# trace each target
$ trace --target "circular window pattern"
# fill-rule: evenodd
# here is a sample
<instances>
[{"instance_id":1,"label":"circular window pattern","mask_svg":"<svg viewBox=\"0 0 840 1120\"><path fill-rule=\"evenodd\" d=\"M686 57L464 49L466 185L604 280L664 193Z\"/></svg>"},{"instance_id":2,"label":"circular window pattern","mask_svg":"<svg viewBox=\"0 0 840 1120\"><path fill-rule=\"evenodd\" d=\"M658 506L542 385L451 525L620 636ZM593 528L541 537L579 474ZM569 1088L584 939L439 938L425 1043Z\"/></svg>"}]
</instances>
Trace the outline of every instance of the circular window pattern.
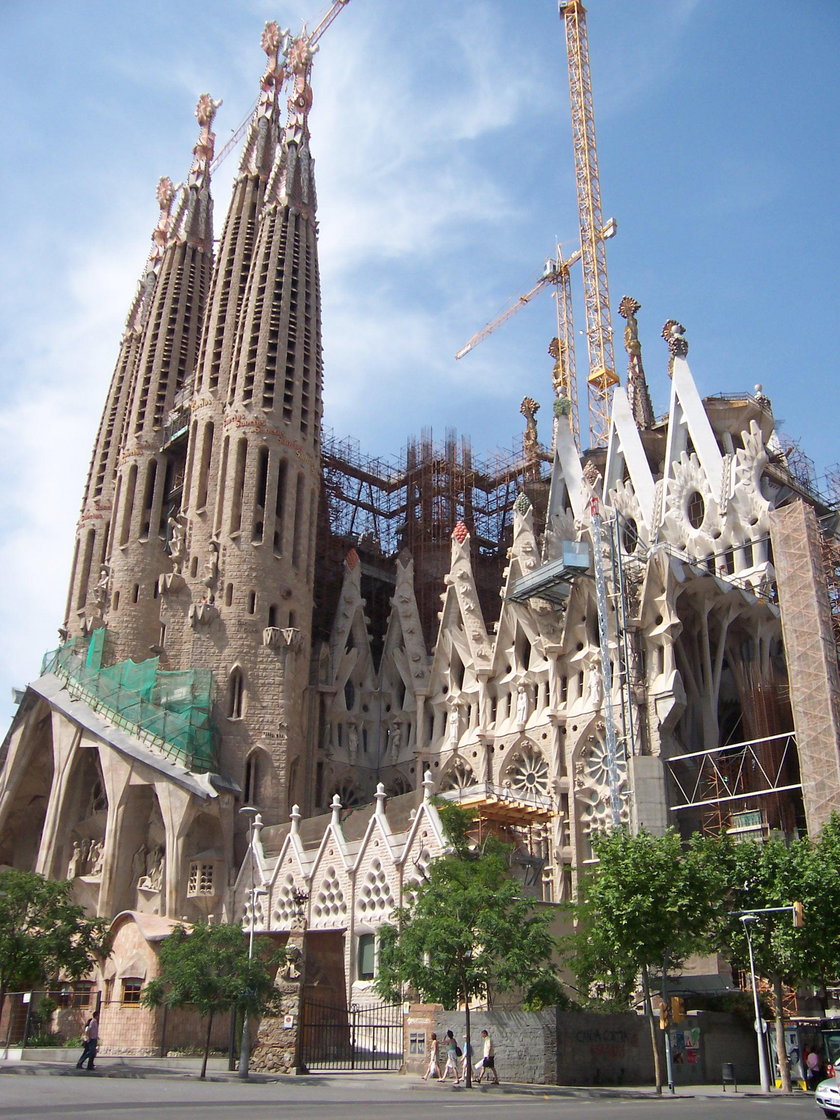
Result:
<instances>
[{"instance_id":1,"label":"circular window pattern","mask_svg":"<svg viewBox=\"0 0 840 1120\"><path fill-rule=\"evenodd\" d=\"M454 790L461 791L468 788L476 783L476 779L473 770L463 759L458 758L449 769L441 781L441 791L447 791Z\"/></svg>"},{"instance_id":2,"label":"circular window pattern","mask_svg":"<svg viewBox=\"0 0 840 1120\"><path fill-rule=\"evenodd\" d=\"M533 749L529 749L516 757L507 768L507 775L511 783L511 788L514 793L539 794L544 796L548 794L549 786L549 771L548 764L540 752Z\"/></svg>"},{"instance_id":3,"label":"circular window pattern","mask_svg":"<svg viewBox=\"0 0 840 1120\"><path fill-rule=\"evenodd\" d=\"M689 522L694 529L698 529L702 526L705 516L705 502L702 495L699 491L695 490L688 495L686 509L687 518Z\"/></svg>"}]
</instances>

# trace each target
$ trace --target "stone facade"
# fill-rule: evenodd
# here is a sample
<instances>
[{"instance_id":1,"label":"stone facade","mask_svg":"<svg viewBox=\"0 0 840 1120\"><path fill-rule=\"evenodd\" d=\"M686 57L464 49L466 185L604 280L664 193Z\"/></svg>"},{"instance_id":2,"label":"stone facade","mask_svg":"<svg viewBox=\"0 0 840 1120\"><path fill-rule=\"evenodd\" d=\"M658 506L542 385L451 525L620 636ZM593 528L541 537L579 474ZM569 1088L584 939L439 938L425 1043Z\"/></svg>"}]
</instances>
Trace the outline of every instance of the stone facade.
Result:
<instances>
[{"instance_id":1,"label":"stone facade","mask_svg":"<svg viewBox=\"0 0 840 1120\"><path fill-rule=\"evenodd\" d=\"M218 248L211 228L212 99L198 102L199 135L189 175L181 188L161 180L152 248L129 312L94 449L77 530L62 648L27 690L0 753L0 862L72 880L74 896L96 914L253 920L257 928L288 933L303 891L307 927L346 968L329 982L347 997L357 991L358 938L375 932L444 841L423 784L473 807L482 823L513 843L515 872L533 899L549 905L571 898L595 831L614 824L788 835L819 827L838 797L837 693L828 593L819 573L821 499L800 483L777 436L770 402L761 391L702 400L690 370L683 327L666 323L672 398L665 419L651 417L639 353L632 353L633 397L616 387L607 446L581 454L556 380L551 446L537 453L536 401L530 401L519 492L497 542L474 533L473 490L461 480L462 521L442 527L431 508L411 527L417 555L399 547L386 556L366 534L347 541L328 522L324 492L331 477L321 449L322 367L315 180L308 130L310 53L305 37L290 41L271 23L262 37L266 63ZM327 594L326 555L345 555L334 603ZM805 605L821 637L817 648L791 623ZM441 596L435 632L430 634L424 595L434 585ZM250 896L244 876L254 859L267 895ZM245 805L260 809L262 827L249 847ZM799 775L815 763L821 775L803 800ZM488 596L491 551L505 569ZM281 93L287 80L293 87L284 124ZM119 677L118 700L104 687Z\"/></svg>"}]
</instances>

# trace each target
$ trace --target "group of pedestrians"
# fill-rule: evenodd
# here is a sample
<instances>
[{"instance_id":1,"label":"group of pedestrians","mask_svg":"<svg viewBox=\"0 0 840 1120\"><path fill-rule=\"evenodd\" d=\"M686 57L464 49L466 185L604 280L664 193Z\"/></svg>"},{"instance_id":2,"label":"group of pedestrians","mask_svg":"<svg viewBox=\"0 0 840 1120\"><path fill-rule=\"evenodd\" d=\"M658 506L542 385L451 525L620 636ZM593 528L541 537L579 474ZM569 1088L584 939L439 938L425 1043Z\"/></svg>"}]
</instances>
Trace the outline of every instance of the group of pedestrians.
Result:
<instances>
[{"instance_id":1,"label":"group of pedestrians","mask_svg":"<svg viewBox=\"0 0 840 1120\"><path fill-rule=\"evenodd\" d=\"M463 1051L459 1045L451 1028L442 1041L446 1058L442 1076L440 1066L440 1043L435 1032L431 1033L428 1068L423 1076L423 1080L433 1079L442 1082L447 1081L451 1070L455 1084L459 1084L462 1079L466 1080L467 1072L473 1056L471 1043L466 1043ZM492 1083L500 1084L495 1067L495 1047L487 1029L481 1031L482 1041L482 1057L474 1067L476 1083L480 1083L485 1076L492 1079Z\"/></svg>"}]
</instances>

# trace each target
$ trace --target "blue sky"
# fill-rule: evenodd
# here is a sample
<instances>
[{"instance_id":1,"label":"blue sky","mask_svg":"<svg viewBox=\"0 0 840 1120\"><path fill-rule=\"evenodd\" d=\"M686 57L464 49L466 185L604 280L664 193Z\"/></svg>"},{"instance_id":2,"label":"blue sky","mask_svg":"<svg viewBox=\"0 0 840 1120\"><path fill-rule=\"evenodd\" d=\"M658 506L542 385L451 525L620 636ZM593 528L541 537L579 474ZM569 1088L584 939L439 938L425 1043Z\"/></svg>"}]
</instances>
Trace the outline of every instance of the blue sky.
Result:
<instances>
[{"instance_id":1,"label":"blue sky","mask_svg":"<svg viewBox=\"0 0 840 1120\"><path fill-rule=\"evenodd\" d=\"M564 40L555 0L352 0L323 38L315 69L312 141L318 179L327 425L377 456L395 454L420 427L469 433L478 456L513 446L523 428L518 403L528 393L549 409L553 304L546 292L458 364L452 357L469 336L533 284L558 239L571 252L577 232ZM328 0L177 0L126 0L108 7L95 0L1 0L0 5L0 107L5 149L0 172L3 232L0 249L0 548L5 593L0 599L0 714L10 712L9 687L33 678L63 616L74 528L93 439L123 325L156 221L155 186L160 175L184 178L197 132L193 111L200 92L225 100L215 122L219 148L256 98L263 57L258 43L265 19L298 29L322 16ZM588 18L604 216L615 216L620 232L608 245L611 304L630 294L641 302L640 331L655 410L663 413L669 397L662 323L673 316L686 325L691 366L702 393L750 391L758 381L772 400L780 427L813 457L818 475L840 458L835 439L838 405L837 313L840 6L835 0L590 0ZM235 158L230 158L215 178L216 231L220 232Z\"/></svg>"}]
</instances>

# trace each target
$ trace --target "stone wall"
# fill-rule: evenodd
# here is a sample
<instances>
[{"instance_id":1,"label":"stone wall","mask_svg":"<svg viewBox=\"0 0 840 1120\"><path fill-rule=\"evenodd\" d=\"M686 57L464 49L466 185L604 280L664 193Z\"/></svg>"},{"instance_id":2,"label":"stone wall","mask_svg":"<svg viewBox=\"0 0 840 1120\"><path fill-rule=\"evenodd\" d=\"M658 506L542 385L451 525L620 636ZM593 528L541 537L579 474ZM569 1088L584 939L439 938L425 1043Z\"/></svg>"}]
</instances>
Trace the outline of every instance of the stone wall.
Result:
<instances>
[{"instance_id":1,"label":"stone wall","mask_svg":"<svg viewBox=\"0 0 840 1120\"><path fill-rule=\"evenodd\" d=\"M488 1029L495 1046L497 1071L501 1081L570 1085L653 1085L654 1071L647 1020L634 1014L605 1014L548 1010L538 1012L504 1010L471 1012L471 1038L475 1055L480 1055L481 1030ZM671 1032L675 1084L720 1083L722 1062L734 1062L739 1083L755 1083L758 1079L755 1039L749 1025L726 1014L706 1012L689 1016ZM441 1041L450 1028L462 1049L465 1042L465 1017L463 1012L446 1012L438 1005L412 1005L405 1019L404 1073L422 1075L427 1067L430 1035L434 1030ZM663 1043L657 1027L657 1042ZM665 1077L664 1048L662 1068Z\"/></svg>"},{"instance_id":2,"label":"stone wall","mask_svg":"<svg viewBox=\"0 0 840 1120\"><path fill-rule=\"evenodd\" d=\"M481 1030L487 1029L495 1045L497 1071L502 1081L556 1084L556 1011L550 1009L540 1012L506 1011L474 1011L470 1013L474 1065L481 1053ZM437 1006L412 1005L406 1020L405 1056L404 1069L406 1073L424 1073L428 1060L428 1040L433 1030L442 1041L448 1029L452 1029L459 1044L463 1049L465 1038L465 1017L463 1012L448 1012ZM420 1054L418 1035L425 1034L424 1051Z\"/></svg>"}]
</instances>

